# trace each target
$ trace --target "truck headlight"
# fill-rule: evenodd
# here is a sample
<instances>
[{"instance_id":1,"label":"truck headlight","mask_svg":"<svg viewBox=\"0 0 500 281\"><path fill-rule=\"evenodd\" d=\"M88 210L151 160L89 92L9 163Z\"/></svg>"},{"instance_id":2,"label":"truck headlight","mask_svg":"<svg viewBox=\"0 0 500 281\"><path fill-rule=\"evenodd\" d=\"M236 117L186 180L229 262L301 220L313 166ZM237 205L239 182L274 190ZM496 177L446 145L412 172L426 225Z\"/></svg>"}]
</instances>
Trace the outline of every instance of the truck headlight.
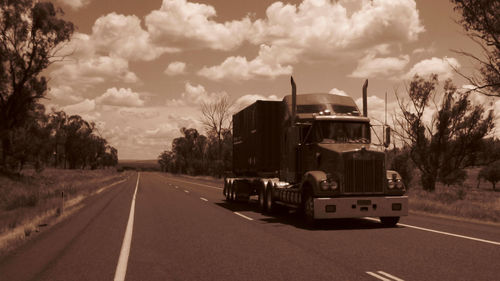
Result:
<instances>
[{"instance_id":1,"label":"truck headlight","mask_svg":"<svg viewBox=\"0 0 500 281\"><path fill-rule=\"evenodd\" d=\"M338 184L337 181L332 180L328 181L329 180L324 180L320 182L320 187L322 191L335 190L338 188Z\"/></svg>"},{"instance_id":2,"label":"truck headlight","mask_svg":"<svg viewBox=\"0 0 500 281\"><path fill-rule=\"evenodd\" d=\"M389 189L393 189L395 187L395 183L392 179L388 179L388 187Z\"/></svg>"}]
</instances>

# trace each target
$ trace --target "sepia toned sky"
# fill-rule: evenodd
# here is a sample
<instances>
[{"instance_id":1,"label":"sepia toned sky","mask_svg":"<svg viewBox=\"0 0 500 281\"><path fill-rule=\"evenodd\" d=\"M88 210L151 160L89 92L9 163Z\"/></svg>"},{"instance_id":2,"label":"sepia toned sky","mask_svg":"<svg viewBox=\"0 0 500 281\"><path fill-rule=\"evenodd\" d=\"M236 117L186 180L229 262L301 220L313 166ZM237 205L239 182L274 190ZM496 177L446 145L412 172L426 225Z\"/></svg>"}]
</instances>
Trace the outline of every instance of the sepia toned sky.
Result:
<instances>
[{"instance_id":1,"label":"sepia toned sky","mask_svg":"<svg viewBox=\"0 0 500 281\"><path fill-rule=\"evenodd\" d=\"M453 72L453 66L468 74L474 67L471 61L452 52L456 49L478 52L478 48L463 33L461 26L455 23L457 17L449 1L405 0L341 0L337 1L323 0L283 1L249 0L142 0L54 0L65 12L64 18L73 22L78 27L72 39L58 53L66 56L62 62L54 63L45 73L50 79L50 90L44 102L48 108L62 109L71 114L78 114L96 123L102 136L118 149L120 159L155 159L164 149L170 149L171 139L180 136L180 127L193 127L204 133L200 121L200 104L225 95L234 103L233 110L238 110L257 99L280 99L290 92L289 76L294 75L299 93L327 92L351 95L359 103L363 81L369 78L369 116L378 121L383 121L385 91L388 93L389 115L396 109L394 91L404 95L404 83L415 74L438 73L441 81L451 77L459 88L467 83ZM473 101L500 110L500 102L477 96Z\"/></svg>"}]
</instances>

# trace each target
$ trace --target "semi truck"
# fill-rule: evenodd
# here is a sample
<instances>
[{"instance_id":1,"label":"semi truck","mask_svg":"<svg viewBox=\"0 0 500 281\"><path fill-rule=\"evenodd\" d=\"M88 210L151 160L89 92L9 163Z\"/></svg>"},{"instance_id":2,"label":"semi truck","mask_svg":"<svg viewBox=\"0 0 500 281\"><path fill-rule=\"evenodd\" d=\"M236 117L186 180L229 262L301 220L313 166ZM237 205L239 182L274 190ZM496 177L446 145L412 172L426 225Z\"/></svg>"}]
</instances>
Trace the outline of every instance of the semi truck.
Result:
<instances>
[{"instance_id":1,"label":"semi truck","mask_svg":"<svg viewBox=\"0 0 500 281\"><path fill-rule=\"evenodd\" d=\"M257 196L259 209L264 213L272 214L279 205L297 209L297 214L303 214L307 223L313 225L320 219L372 217L380 218L381 223L387 226L396 226L401 216L408 215L408 199L405 186L400 175L395 171L387 169L385 149L390 142L390 127L385 127L384 145L373 145L371 136L372 126L367 115L367 79L363 87L363 115L359 110L353 99L349 96L325 93L297 94L295 82L291 76L292 94L284 97L282 101L269 101L259 100L233 115L233 172L225 177L223 193L227 201L248 201L251 196Z\"/></svg>"}]
</instances>

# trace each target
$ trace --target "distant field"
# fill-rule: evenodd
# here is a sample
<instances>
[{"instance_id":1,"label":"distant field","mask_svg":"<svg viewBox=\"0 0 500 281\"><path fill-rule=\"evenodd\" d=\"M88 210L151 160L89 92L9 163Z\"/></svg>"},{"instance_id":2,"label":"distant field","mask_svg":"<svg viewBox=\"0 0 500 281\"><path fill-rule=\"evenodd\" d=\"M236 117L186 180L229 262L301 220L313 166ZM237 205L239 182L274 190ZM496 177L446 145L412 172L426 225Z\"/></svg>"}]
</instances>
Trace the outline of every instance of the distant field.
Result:
<instances>
[{"instance_id":1,"label":"distant field","mask_svg":"<svg viewBox=\"0 0 500 281\"><path fill-rule=\"evenodd\" d=\"M152 171L160 171L160 165L158 164L158 160L154 159L155 160L128 160L124 159L126 160L119 160L118 166L124 169L125 170L133 170Z\"/></svg>"}]
</instances>

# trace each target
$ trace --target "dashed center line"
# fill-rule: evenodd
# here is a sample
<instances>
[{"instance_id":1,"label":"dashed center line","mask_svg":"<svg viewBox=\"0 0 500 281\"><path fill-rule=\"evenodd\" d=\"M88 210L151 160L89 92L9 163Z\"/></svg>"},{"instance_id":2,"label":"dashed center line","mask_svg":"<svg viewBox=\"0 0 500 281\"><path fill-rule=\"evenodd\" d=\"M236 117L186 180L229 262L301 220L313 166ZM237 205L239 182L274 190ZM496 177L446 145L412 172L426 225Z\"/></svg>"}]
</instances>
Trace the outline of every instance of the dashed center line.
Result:
<instances>
[{"instance_id":1,"label":"dashed center line","mask_svg":"<svg viewBox=\"0 0 500 281\"><path fill-rule=\"evenodd\" d=\"M253 221L253 219L238 212L235 212L233 213L244 218L248 220Z\"/></svg>"},{"instance_id":2,"label":"dashed center line","mask_svg":"<svg viewBox=\"0 0 500 281\"><path fill-rule=\"evenodd\" d=\"M203 184L192 182L184 181L179 179L175 179L173 180L177 181L190 184L202 186L211 188L216 189L222 190L223 188L210 185Z\"/></svg>"},{"instance_id":3,"label":"dashed center line","mask_svg":"<svg viewBox=\"0 0 500 281\"><path fill-rule=\"evenodd\" d=\"M208 200L202 197L199 198L204 201L208 201Z\"/></svg>"},{"instance_id":4,"label":"dashed center line","mask_svg":"<svg viewBox=\"0 0 500 281\"><path fill-rule=\"evenodd\" d=\"M189 193L189 191L188 190L184 190L185 193Z\"/></svg>"},{"instance_id":5,"label":"dashed center line","mask_svg":"<svg viewBox=\"0 0 500 281\"><path fill-rule=\"evenodd\" d=\"M368 271L366 273L380 280L387 281L404 281L404 280L395 276L390 274L383 271L377 271L377 273L376 273Z\"/></svg>"}]
</instances>

